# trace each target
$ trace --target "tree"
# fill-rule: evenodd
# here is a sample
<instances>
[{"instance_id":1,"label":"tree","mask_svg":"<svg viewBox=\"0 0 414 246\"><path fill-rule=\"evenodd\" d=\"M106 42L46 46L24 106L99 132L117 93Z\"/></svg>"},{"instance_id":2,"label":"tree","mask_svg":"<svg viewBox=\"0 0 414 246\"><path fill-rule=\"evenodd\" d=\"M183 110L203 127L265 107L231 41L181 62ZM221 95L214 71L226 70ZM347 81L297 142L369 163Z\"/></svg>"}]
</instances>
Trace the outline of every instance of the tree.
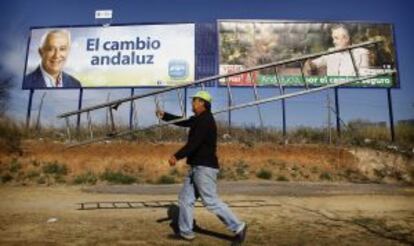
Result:
<instances>
[{"instance_id":1,"label":"tree","mask_svg":"<svg viewBox=\"0 0 414 246\"><path fill-rule=\"evenodd\" d=\"M0 66L0 117L4 116L8 106L9 98L10 94L9 93L12 85L11 80L12 82L12 77L7 75Z\"/></svg>"}]
</instances>

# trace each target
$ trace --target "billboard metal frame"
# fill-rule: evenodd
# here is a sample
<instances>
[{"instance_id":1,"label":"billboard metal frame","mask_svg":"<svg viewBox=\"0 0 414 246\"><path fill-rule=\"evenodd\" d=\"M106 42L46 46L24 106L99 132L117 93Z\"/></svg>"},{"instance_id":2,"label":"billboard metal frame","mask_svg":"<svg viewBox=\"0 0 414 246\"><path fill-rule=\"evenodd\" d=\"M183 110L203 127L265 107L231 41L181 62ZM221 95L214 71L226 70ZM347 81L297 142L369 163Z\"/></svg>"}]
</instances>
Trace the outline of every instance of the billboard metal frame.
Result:
<instances>
[{"instance_id":1,"label":"billboard metal frame","mask_svg":"<svg viewBox=\"0 0 414 246\"><path fill-rule=\"evenodd\" d=\"M219 21L254 21L267 22L294 23L355 23L378 24L384 24L391 25L395 56L395 67L398 72L398 60L397 41L395 35L395 25L391 23L359 21L325 20L273 20L251 19L217 19L216 22L209 23L207 22L152 22L130 23L122 23L112 24L109 26L122 26L145 25L179 24L194 24L196 29L198 24L215 24L217 35L217 48L216 59L218 60L216 70L219 71L219 51L220 47L219 36ZM387 93L388 110L391 135L391 140L395 142L395 137L391 90L394 89L399 89L401 86L399 73L395 74L396 82L396 86L392 87L352 87L348 86L334 87L336 116L336 125L338 136L341 135L339 107L339 89L386 89ZM71 88L59 88L59 90L79 90L78 111L82 110L83 90L125 89L130 89L130 94L133 98L135 94L135 89L161 89L169 86L133 86L131 87L125 86L123 87L93 87ZM90 24L88 25L67 25L45 26L36 26L30 27L30 34L28 38L24 70L24 74L26 74L28 54L28 51L31 39L31 30L43 28L65 28L88 27L98 27L107 28L101 24ZM32 101L35 90L57 90L54 88L33 88L24 90L29 90L29 98L26 119L26 126L29 127L30 121ZM286 103L284 98L281 99L282 111L283 135L286 136ZM131 100L129 124L131 130L133 124L132 120L133 110L133 103ZM184 89L184 102L185 112L187 112L187 86ZM283 89L283 93L290 88L303 88L303 86L285 86ZM197 77L197 52L195 49L195 77ZM224 88L217 81L209 86L213 87ZM229 126L231 126L231 109L228 112L228 118ZM80 113L77 116L77 127L79 130L80 122ZM275 88L275 86L269 85L261 86L258 88ZM238 89L249 88L248 86L239 86ZM197 86L193 86L192 88L197 88ZM230 106L230 97L228 101Z\"/></svg>"},{"instance_id":2,"label":"billboard metal frame","mask_svg":"<svg viewBox=\"0 0 414 246\"><path fill-rule=\"evenodd\" d=\"M364 24L377 24L390 25L392 30L392 39L394 48L395 60L395 68L398 72L394 74L395 77L394 86L390 87L379 87L373 86L367 87L348 86L334 87L334 99L336 122L336 130L339 137L341 136L341 123L340 112L339 93L339 89L382 89L386 90L390 130L391 140L395 142L395 131L391 91L391 89L401 89L399 69L397 42L395 32L395 27L394 23L391 23L379 21L369 21L347 20L287 20L289 19L282 20L260 19L216 19L217 35L217 48L218 62L217 66L219 71L220 61L220 39L219 26L220 22L241 22L286 23L334 23L355 24L359 23ZM283 136L287 136L286 109L286 99L281 99L282 121L282 128ZM283 93L288 89L297 89L305 87L303 86L284 86ZM231 111L227 111L227 115L229 128L231 127L232 118ZM248 86L234 86L238 89L244 90L251 88ZM259 88L274 88L274 85L265 85L263 86L259 86ZM229 94L227 98L228 102L228 105L231 105L231 99ZM217 82L217 87L226 87L226 85L221 85L221 83Z\"/></svg>"}]
</instances>

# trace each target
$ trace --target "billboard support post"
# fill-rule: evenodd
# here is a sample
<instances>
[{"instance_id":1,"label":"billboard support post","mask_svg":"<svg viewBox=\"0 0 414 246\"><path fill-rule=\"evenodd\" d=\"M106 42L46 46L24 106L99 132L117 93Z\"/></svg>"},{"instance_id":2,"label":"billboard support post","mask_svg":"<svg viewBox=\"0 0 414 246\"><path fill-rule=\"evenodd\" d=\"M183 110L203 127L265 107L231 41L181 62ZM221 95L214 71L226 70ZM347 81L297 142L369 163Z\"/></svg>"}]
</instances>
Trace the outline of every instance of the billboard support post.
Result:
<instances>
[{"instance_id":1,"label":"billboard support post","mask_svg":"<svg viewBox=\"0 0 414 246\"><path fill-rule=\"evenodd\" d=\"M287 133L286 128L286 106L285 99L283 99L281 100L282 106L282 127L284 143L286 143L286 137ZM286 89L282 87L282 94L284 95L285 90Z\"/></svg>"},{"instance_id":2,"label":"billboard support post","mask_svg":"<svg viewBox=\"0 0 414 246\"><path fill-rule=\"evenodd\" d=\"M233 99L232 95L230 82L227 77L226 82L227 87L228 101L228 107L230 108L233 104ZM228 133L231 134L231 110L229 110L228 113Z\"/></svg>"},{"instance_id":3,"label":"billboard support post","mask_svg":"<svg viewBox=\"0 0 414 246\"><path fill-rule=\"evenodd\" d=\"M388 103L389 119L390 127L391 141L394 142L395 142L395 135L394 120L392 104L391 88L387 88L387 97Z\"/></svg>"},{"instance_id":4,"label":"billboard support post","mask_svg":"<svg viewBox=\"0 0 414 246\"><path fill-rule=\"evenodd\" d=\"M132 130L133 128L133 119L134 105L134 101L131 101L130 106L129 122L129 129ZM134 88L131 88L130 95L131 97L134 96Z\"/></svg>"},{"instance_id":5,"label":"billboard support post","mask_svg":"<svg viewBox=\"0 0 414 246\"><path fill-rule=\"evenodd\" d=\"M82 108L83 92L83 88L80 88L79 91L78 109L79 110L83 109ZM78 114L77 117L77 125L76 123L77 132L79 133L80 128L81 114Z\"/></svg>"},{"instance_id":6,"label":"billboard support post","mask_svg":"<svg viewBox=\"0 0 414 246\"><path fill-rule=\"evenodd\" d=\"M231 110L229 110L228 113L228 133L231 134ZM228 95L227 100L228 98L228 107L231 107L232 105L231 95L229 91Z\"/></svg>"},{"instance_id":7,"label":"billboard support post","mask_svg":"<svg viewBox=\"0 0 414 246\"><path fill-rule=\"evenodd\" d=\"M340 117L339 97L339 88L335 87L334 89L335 101L335 107L336 121L336 125L337 135L340 139L341 136L341 132Z\"/></svg>"},{"instance_id":8,"label":"billboard support post","mask_svg":"<svg viewBox=\"0 0 414 246\"><path fill-rule=\"evenodd\" d=\"M26 128L29 128L30 124L31 112L32 102L34 91L34 89L30 89L29 96L28 106L27 110L26 121Z\"/></svg>"},{"instance_id":9,"label":"billboard support post","mask_svg":"<svg viewBox=\"0 0 414 246\"><path fill-rule=\"evenodd\" d=\"M187 95L188 97L187 92L187 87L185 87L184 90L184 116L187 117Z\"/></svg>"}]
</instances>

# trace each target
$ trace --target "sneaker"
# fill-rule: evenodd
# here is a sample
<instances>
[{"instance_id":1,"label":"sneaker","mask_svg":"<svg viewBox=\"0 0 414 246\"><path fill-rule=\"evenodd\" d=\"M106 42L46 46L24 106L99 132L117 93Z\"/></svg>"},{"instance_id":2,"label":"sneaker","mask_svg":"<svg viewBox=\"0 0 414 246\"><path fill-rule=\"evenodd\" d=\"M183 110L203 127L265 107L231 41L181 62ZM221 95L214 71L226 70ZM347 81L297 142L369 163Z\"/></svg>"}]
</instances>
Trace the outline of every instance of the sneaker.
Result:
<instances>
[{"instance_id":1,"label":"sneaker","mask_svg":"<svg viewBox=\"0 0 414 246\"><path fill-rule=\"evenodd\" d=\"M183 239L189 241L190 241L194 240L196 236L193 234L184 234L180 233L179 236Z\"/></svg>"},{"instance_id":2,"label":"sneaker","mask_svg":"<svg viewBox=\"0 0 414 246\"><path fill-rule=\"evenodd\" d=\"M239 231L235 236L235 241L239 243L240 243L244 242L246 237L247 231L247 224L245 224L242 230Z\"/></svg>"}]
</instances>

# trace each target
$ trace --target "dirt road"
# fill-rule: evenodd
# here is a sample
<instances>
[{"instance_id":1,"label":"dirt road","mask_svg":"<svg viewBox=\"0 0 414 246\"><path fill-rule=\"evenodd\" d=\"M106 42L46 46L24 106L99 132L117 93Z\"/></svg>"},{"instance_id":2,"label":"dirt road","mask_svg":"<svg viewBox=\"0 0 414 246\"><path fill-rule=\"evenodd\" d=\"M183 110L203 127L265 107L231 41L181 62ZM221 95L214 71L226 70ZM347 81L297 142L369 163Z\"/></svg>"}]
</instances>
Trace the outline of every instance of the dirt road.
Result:
<instances>
[{"instance_id":1,"label":"dirt road","mask_svg":"<svg viewBox=\"0 0 414 246\"><path fill-rule=\"evenodd\" d=\"M173 238L173 232L169 224L176 207L174 203L179 185L145 185L111 186L60 186L44 187L0 186L0 245L230 245L231 235L216 217L200 206L195 209L197 223L200 227L193 243L182 242ZM250 225L246 245L414 245L414 187L379 184L285 183L287 182L220 182L220 191L222 198L230 204L238 215ZM93 209L97 202L119 202L115 204L106 203L106 209ZM92 202L88 210L80 210L79 203Z\"/></svg>"}]
</instances>

